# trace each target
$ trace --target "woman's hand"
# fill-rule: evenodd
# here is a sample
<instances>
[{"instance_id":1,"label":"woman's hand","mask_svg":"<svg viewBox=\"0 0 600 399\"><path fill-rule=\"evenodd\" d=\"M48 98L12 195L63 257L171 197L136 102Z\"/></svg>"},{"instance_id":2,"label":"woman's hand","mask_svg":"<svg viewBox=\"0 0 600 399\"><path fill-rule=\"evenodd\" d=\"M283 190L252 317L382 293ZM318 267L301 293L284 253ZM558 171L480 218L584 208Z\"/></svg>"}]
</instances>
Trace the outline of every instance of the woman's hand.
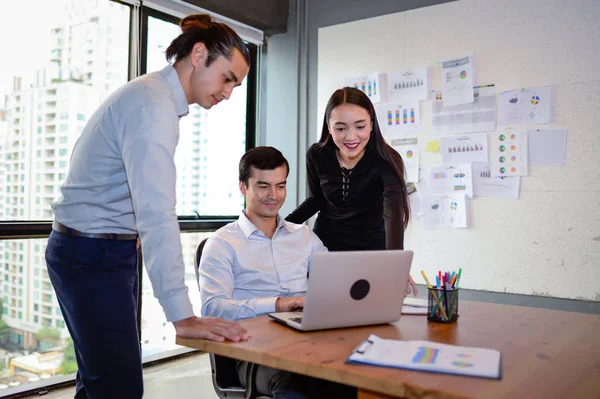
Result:
<instances>
[{"instance_id":1,"label":"woman's hand","mask_svg":"<svg viewBox=\"0 0 600 399\"><path fill-rule=\"evenodd\" d=\"M408 296L412 289L413 295L415 298L418 294L418 289L415 282L414 281L410 275L409 274L409 278L406 290L406 296Z\"/></svg>"}]
</instances>

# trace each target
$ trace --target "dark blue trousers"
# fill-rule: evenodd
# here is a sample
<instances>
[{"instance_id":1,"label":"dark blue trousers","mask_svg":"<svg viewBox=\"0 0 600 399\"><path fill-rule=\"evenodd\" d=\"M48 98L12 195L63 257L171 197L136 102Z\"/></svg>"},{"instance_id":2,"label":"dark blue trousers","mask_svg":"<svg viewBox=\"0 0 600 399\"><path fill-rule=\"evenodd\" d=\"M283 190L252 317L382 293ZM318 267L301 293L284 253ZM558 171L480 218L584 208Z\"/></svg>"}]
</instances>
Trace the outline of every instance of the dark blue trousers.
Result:
<instances>
[{"instance_id":1,"label":"dark blue trousers","mask_svg":"<svg viewBox=\"0 0 600 399\"><path fill-rule=\"evenodd\" d=\"M75 399L135 399L143 397L143 383L140 345L137 326L138 276L136 240L123 241L70 236L52 230L46 250L46 258L49 276L55 290L67 326L73 340L78 367Z\"/></svg>"}]
</instances>

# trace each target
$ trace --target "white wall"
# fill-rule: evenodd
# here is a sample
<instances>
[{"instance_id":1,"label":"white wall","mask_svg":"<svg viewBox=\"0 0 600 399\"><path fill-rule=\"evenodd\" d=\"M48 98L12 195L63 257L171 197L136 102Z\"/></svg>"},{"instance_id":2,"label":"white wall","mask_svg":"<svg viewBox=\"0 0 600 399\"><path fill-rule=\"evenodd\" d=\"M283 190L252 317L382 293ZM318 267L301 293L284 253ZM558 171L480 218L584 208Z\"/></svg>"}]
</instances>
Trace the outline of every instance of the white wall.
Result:
<instances>
[{"instance_id":1,"label":"white wall","mask_svg":"<svg viewBox=\"0 0 600 399\"><path fill-rule=\"evenodd\" d=\"M407 230L405 247L415 251L412 276L419 282L423 282L419 272L422 268L432 277L438 269L453 270L463 267L462 288L600 301L600 77L600 0L462 0L454 2L320 29L318 61L318 122L314 132L319 131L326 102L333 91L342 85L344 77L371 72L401 70L426 66L430 68L433 88L441 88L439 60L474 54L475 84L496 84L497 92L523 87L552 86L554 91L553 126L568 127L567 159L565 167L530 167L530 176L522 178L520 200L477 198L471 202L472 224L468 229L424 230L422 220L413 218ZM440 162L440 155L423 152L430 135L430 101L421 104L421 168Z\"/></svg>"}]
</instances>

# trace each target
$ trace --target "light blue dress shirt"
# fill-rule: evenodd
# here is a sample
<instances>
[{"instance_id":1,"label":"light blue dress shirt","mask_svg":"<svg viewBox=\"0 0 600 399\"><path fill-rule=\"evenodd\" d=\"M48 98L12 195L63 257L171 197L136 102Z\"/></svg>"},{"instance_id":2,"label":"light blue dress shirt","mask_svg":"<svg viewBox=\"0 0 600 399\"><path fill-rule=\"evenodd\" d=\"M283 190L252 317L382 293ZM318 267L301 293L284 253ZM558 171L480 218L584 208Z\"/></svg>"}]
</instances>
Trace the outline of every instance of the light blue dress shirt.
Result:
<instances>
[{"instance_id":1,"label":"light blue dress shirt","mask_svg":"<svg viewBox=\"0 0 600 399\"><path fill-rule=\"evenodd\" d=\"M201 312L203 316L212 316L230 320L236 320L253 317L275 311L276 298L304 295L307 289L307 274L310 270L310 263L314 253L327 251L320 239L312 232L308 226L291 223L277 215L277 228L272 239L265 236L242 212L238 220L227 225L216 231L207 242L204 248L200 264L199 281L202 305Z\"/></svg>"},{"instance_id":2,"label":"light blue dress shirt","mask_svg":"<svg viewBox=\"0 0 600 399\"><path fill-rule=\"evenodd\" d=\"M69 227L87 233L139 233L142 243L145 264L155 295L163 307L168 321L176 321L193 316L193 311L184 280L184 266L176 210L176 171L174 156L179 137L179 119L189 113L187 100L175 69L170 64L160 71L142 76L128 83L110 95L88 121L73 150L68 176L61 189L62 197L52 205L56 220Z\"/></svg>"}]
</instances>

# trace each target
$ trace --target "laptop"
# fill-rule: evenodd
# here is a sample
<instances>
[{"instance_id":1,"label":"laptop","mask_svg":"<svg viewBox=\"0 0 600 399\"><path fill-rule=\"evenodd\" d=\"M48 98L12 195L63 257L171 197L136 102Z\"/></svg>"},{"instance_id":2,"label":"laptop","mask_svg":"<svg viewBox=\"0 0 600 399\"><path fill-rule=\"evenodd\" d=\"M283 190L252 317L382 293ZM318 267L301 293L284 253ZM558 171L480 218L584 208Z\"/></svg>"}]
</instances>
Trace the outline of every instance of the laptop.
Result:
<instances>
[{"instance_id":1,"label":"laptop","mask_svg":"<svg viewBox=\"0 0 600 399\"><path fill-rule=\"evenodd\" d=\"M282 312L270 313L269 318L301 331L308 331L396 322L401 316L413 255L413 251L391 250L373 251L320 252L313 256L303 312Z\"/></svg>"}]
</instances>

